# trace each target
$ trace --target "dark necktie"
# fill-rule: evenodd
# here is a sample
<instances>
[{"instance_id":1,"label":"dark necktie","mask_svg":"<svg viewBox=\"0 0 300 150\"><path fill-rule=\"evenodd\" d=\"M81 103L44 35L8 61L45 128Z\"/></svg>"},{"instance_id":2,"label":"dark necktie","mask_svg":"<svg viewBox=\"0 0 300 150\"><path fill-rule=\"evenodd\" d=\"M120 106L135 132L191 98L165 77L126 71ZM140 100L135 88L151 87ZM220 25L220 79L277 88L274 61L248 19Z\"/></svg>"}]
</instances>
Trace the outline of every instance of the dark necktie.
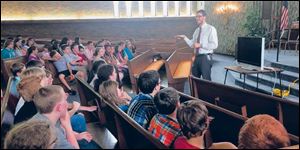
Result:
<instances>
[{"instance_id":1,"label":"dark necktie","mask_svg":"<svg viewBox=\"0 0 300 150\"><path fill-rule=\"evenodd\" d=\"M201 27L199 27L199 32L196 43L200 43L200 39L201 31ZM199 54L199 52L200 48L195 48L195 52L196 50L195 54Z\"/></svg>"}]
</instances>

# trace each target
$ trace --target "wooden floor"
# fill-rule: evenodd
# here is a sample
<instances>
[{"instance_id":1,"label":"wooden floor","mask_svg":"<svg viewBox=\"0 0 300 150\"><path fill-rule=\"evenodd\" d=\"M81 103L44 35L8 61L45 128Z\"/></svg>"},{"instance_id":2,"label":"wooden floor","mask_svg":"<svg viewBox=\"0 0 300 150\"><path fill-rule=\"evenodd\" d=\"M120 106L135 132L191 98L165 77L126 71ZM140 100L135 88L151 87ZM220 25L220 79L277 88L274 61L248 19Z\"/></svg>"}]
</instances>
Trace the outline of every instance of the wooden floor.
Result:
<instances>
[{"instance_id":1,"label":"wooden floor","mask_svg":"<svg viewBox=\"0 0 300 150\"><path fill-rule=\"evenodd\" d=\"M104 149L114 149L116 142L117 144L117 139L111 134L109 130L108 130L104 127L100 126L98 122L97 124L96 122L94 123L89 123L87 124L88 132L92 134L93 138L94 141L98 144Z\"/></svg>"}]
</instances>

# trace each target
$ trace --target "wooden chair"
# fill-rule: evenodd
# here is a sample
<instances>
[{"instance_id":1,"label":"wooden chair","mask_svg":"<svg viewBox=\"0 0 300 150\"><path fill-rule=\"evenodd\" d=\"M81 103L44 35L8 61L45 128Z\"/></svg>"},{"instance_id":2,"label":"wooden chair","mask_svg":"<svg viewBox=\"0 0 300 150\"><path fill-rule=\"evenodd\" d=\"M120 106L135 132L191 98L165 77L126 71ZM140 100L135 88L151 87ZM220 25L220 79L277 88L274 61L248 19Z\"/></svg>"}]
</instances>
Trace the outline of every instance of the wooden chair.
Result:
<instances>
[{"instance_id":1,"label":"wooden chair","mask_svg":"<svg viewBox=\"0 0 300 150\"><path fill-rule=\"evenodd\" d=\"M286 29L281 33L280 38L280 44L277 45L281 46L282 44L286 44L288 40L289 31L290 30ZM271 47L271 45L274 49L274 44L277 43L278 43L278 41L277 36L275 31L273 31L274 35L273 33L272 38L270 42L269 43L269 50Z\"/></svg>"},{"instance_id":2,"label":"wooden chair","mask_svg":"<svg viewBox=\"0 0 300 150\"><path fill-rule=\"evenodd\" d=\"M179 91L183 92L184 90L184 86L185 82L188 78L190 74L191 70L192 62L192 53L179 53L178 51L174 51L167 60L166 63L166 70L168 81L168 85L169 87L173 87Z\"/></svg>"},{"instance_id":3,"label":"wooden chair","mask_svg":"<svg viewBox=\"0 0 300 150\"><path fill-rule=\"evenodd\" d=\"M285 44L285 49L284 53L287 49L287 47L288 45L290 50L291 48L291 44L295 45L295 50L298 51L299 39L299 28L297 29L291 29L293 28L289 29L289 32L287 42Z\"/></svg>"}]
</instances>

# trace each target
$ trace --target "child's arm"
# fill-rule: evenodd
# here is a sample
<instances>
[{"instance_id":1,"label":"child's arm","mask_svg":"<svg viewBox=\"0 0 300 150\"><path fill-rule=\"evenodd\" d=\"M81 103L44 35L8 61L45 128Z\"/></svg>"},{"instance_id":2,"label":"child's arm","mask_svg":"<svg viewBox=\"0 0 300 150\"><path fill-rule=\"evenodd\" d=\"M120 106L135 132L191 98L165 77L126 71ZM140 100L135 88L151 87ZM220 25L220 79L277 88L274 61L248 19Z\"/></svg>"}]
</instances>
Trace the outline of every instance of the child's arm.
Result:
<instances>
[{"instance_id":1,"label":"child's arm","mask_svg":"<svg viewBox=\"0 0 300 150\"><path fill-rule=\"evenodd\" d=\"M73 75L70 63L67 63L67 67L69 72L70 72L70 76L74 77L73 76L75 75Z\"/></svg>"},{"instance_id":2,"label":"child's arm","mask_svg":"<svg viewBox=\"0 0 300 150\"><path fill-rule=\"evenodd\" d=\"M81 106L80 105L79 110L83 111L87 111L91 112L97 110L97 106Z\"/></svg>"},{"instance_id":3,"label":"child's arm","mask_svg":"<svg viewBox=\"0 0 300 150\"><path fill-rule=\"evenodd\" d=\"M75 113L76 112L78 111L80 107L80 103L79 103L75 101L74 100L72 104L68 103L68 109L72 109L69 111L68 111L70 116L73 116Z\"/></svg>"}]
</instances>

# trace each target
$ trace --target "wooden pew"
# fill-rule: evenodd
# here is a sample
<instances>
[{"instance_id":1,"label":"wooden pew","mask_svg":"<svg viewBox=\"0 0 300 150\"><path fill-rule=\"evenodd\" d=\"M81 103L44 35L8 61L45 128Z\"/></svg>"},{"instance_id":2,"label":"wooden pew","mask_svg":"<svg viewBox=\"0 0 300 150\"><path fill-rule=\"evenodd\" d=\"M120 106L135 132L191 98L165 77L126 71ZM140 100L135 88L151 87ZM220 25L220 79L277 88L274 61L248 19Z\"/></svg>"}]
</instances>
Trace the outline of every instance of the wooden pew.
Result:
<instances>
[{"instance_id":1,"label":"wooden pew","mask_svg":"<svg viewBox=\"0 0 300 150\"><path fill-rule=\"evenodd\" d=\"M168 81L168 85L169 87L173 87L177 90L183 92L184 90L184 86L185 82L188 78L190 74L191 70L192 62L192 53L181 53L175 50L170 56L167 60L165 65L166 67L166 72Z\"/></svg>"},{"instance_id":2,"label":"wooden pew","mask_svg":"<svg viewBox=\"0 0 300 150\"><path fill-rule=\"evenodd\" d=\"M188 100L198 100L202 102L206 107L208 109L209 115L210 116L214 117L214 118L210 124L209 130L205 136L205 143L209 145L210 143L214 142L230 142L237 146L238 146L238 137L240 129L244 124L244 123L248 118L220 107L207 102L197 98L187 95L183 93L179 92L180 98L180 103L184 102ZM299 137L295 136L296 135L289 134L290 139L292 145L296 145L299 144Z\"/></svg>"},{"instance_id":3,"label":"wooden pew","mask_svg":"<svg viewBox=\"0 0 300 150\"><path fill-rule=\"evenodd\" d=\"M294 135L299 136L299 103L293 102L289 102L280 98L275 97L264 94L258 93L251 91L225 85L205 80L200 79L192 76L190 76L190 81L191 91L192 95L213 104L219 103L215 101L221 102L221 106L229 110L234 111L247 117L251 117L258 114L268 114L274 117L284 124L289 133Z\"/></svg>"},{"instance_id":4,"label":"wooden pew","mask_svg":"<svg viewBox=\"0 0 300 150\"><path fill-rule=\"evenodd\" d=\"M157 71L164 65L164 58L162 55L163 59L163 60L160 60L153 62L153 56L160 53L158 53L151 49L133 58L132 60L128 61L128 64L129 74L132 86L132 89L136 92L138 91L137 86L137 80L136 80L140 73L141 73L144 71L153 70L157 70Z\"/></svg>"},{"instance_id":5,"label":"wooden pew","mask_svg":"<svg viewBox=\"0 0 300 150\"><path fill-rule=\"evenodd\" d=\"M244 123L247 118L235 113L217 106L204 101L191 96L187 95L183 93L179 92L180 97L180 101L181 103L189 100L197 100L202 102L206 107L208 111L210 116L214 117L210 125L208 133L205 136L206 141L206 145L210 145L213 142L230 142L237 146L238 144L238 137L240 128L242 127Z\"/></svg>"},{"instance_id":6,"label":"wooden pew","mask_svg":"<svg viewBox=\"0 0 300 150\"><path fill-rule=\"evenodd\" d=\"M3 99L1 101L1 127L3 122L3 117L4 113L7 108L9 100L10 91L11 87L12 78L10 77L8 80L8 82L4 95Z\"/></svg>"},{"instance_id":7,"label":"wooden pew","mask_svg":"<svg viewBox=\"0 0 300 150\"><path fill-rule=\"evenodd\" d=\"M12 58L6 59L1 59L1 70L3 74L4 80L6 83L8 80L10 75L11 77L12 75L11 71L10 69L13 64L18 62L21 63L26 64L26 56L21 56L19 57Z\"/></svg>"},{"instance_id":8,"label":"wooden pew","mask_svg":"<svg viewBox=\"0 0 300 150\"><path fill-rule=\"evenodd\" d=\"M88 105L89 101L95 101L98 106L98 114L100 123L106 127L107 127L110 132L116 137L118 141L118 146L115 148L142 148L159 149L163 149L167 148L157 139L155 138L125 113L115 105L105 100L96 92L84 81L78 78L76 78L78 82L78 90L81 100L81 105Z\"/></svg>"}]
</instances>

